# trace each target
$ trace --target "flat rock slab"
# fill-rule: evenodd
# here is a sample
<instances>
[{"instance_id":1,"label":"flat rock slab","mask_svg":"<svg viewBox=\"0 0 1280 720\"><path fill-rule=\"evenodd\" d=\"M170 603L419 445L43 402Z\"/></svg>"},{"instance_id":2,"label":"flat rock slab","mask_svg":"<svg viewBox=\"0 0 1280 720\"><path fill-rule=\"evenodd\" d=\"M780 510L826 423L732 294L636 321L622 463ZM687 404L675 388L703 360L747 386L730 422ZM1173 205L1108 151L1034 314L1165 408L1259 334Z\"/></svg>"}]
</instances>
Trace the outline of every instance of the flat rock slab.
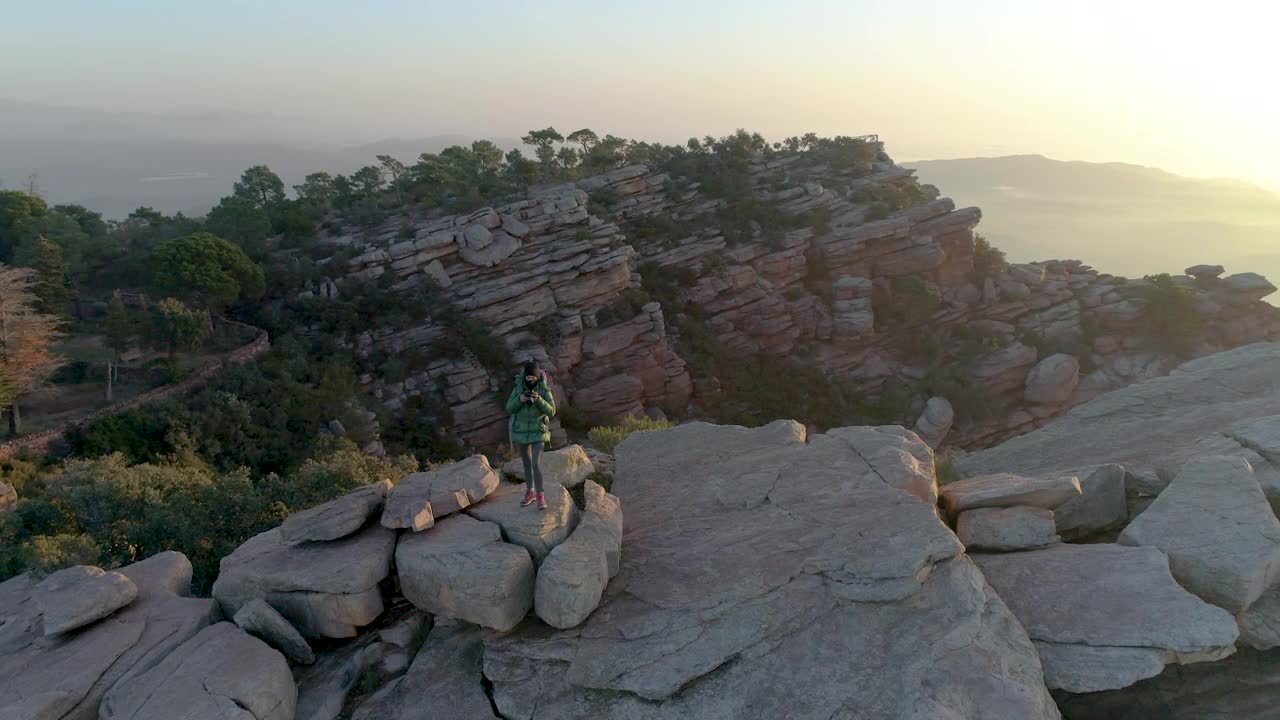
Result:
<instances>
[{"instance_id":1,"label":"flat rock slab","mask_svg":"<svg viewBox=\"0 0 1280 720\"><path fill-rule=\"evenodd\" d=\"M1280 706L1275 701L1280 695L1280 665L1274 654L1242 647L1237 653L1221 661L1182 666L1170 665L1158 676L1121 690L1074 695L1055 694L1065 717L1078 720L1280 720Z\"/></svg>"},{"instance_id":2,"label":"flat rock slab","mask_svg":"<svg viewBox=\"0 0 1280 720\"><path fill-rule=\"evenodd\" d=\"M392 486L389 479L364 486L344 496L309 509L289 516L280 527L282 539L290 542L309 541L329 541L349 536L363 527L369 519L381 511L386 497Z\"/></svg>"},{"instance_id":3,"label":"flat rock slab","mask_svg":"<svg viewBox=\"0 0 1280 720\"><path fill-rule=\"evenodd\" d=\"M228 621L207 627L173 651L165 661L140 674L125 679L107 694L100 709L100 720L172 720L176 717L193 720L294 720L297 690L287 663L282 655Z\"/></svg>"},{"instance_id":4,"label":"flat rock slab","mask_svg":"<svg viewBox=\"0 0 1280 720\"><path fill-rule=\"evenodd\" d=\"M105 572L100 568L80 565L62 569L51 574L36 587L36 601L42 612L45 636L53 635L82 627L108 616L132 602L138 594L137 586L126 576L117 572Z\"/></svg>"},{"instance_id":5,"label":"flat rock slab","mask_svg":"<svg viewBox=\"0 0 1280 720\"><path fill-rule=\"evenodd\" d=\"M1280 414L1236 424L1227 431L1228 435L1243 445L1255 451L1272 463L1280 464Z\"/></svg>"},{"instance_id":6,"label":"flat rock slab","mask_svg":"<svg viewBox=\"0 0 1280 720\"><path fill-rule=\"evenodd\" d=\"M294 625L305 637L354 637L357 628L369 624L382 612L383 604L378 584L389 575L396 541L395 531L374 524L351 536L330 542L286 542L277 527L253 537L220 562L220 574L213 587L213 596L218 600L227 616L233 617L244 604L256 598L264 599Z\"/></svg>"},{"instance_id":7,"label":"flat rock slab","mask_svg":"<svg viewBox=\"0 0 1280 720\"><path fill-rule=\"evenodd\" d=\"M192 569L185 556L175 552L166 552L119 569L139 590L134 602L109 617L72 633L45 638L34 593L36 585L26 574L0 584L0 719L56 718L60 720L96 720L102 697L124 677L145 671L163 661L170 651L220 618L216 601L183 597L190 585Z\"/></svg>"},{"instance_id":8,"label":"flat rock slab","mask_svg":"<svg viewBox=\"0 0 1280 720\"><path fill-rule=\"evenodd\" d=\"M444 720L496 720L493 709L482 683L482 662L484 649L479 628L457 623L438 626L431 631L409 670L400 678L385 686L357 707L351 720L417 720L428 717Z\"/></svg>"},{"instance_id":9,"label":"flat rock slab","mask_svg":"<svg viewBox=\"0 0 1280 720\"><path fill-rule=\"evenodd\" d=\"M1267 502L1248 462L1236 457L1212 456L1188 462L1155 501L1120 533L1119 543L1155 547L1167 554L1173 574L1182 585L1200 597L1235 614L1244 611L1280 577L1280 524Z\"/></svg>"},{"instance_id":10,"label":"flat rock slab","mask_svg":"<svg viewBox=\"0 0 1280 720\"><path fill-rule=\"evenodd\" d=\"M950 483L940 490L942 504L952 516L976 508L1028 506L1051 510L1082 495L1079 479L1073 476L1039 477L1024 477L1007 473L1001 473L970 478Z\"/></svg>"},{"instance_id":11,"label":"flat rock slab","mask_svg":"<svg viewBox=\"0 0 1280 720\"><path fill-rule=\"evenodd\" d=\"M803 426L787 420L752 429L688 423L666 431L632 434L618 446L613 492L627 512L621 568L586 621L571 630L558 630L541 623L525 623L510 634L485 634L484 669L500 716L533 720L580 717L604 720L783 717L795 720L846 718L1050 719L1059 717L1045 688L1034 646L928 502L887 483L847 441L824 435L808 438Z\"/></svg>"},{"instance_id":12,"label":"flat rock slab","mask_svg":"<svg viewBox=\"0 0 1280 720\"><path fill-rule=\"evenodd\" d=\"M1078 476L1082 494L1054 508L1053 515L1057 532L1066 540L1077 539L1115 528L1125 523L1129 518L1126 497L1126 469L1115 463L1074 469L1067 474Z\"/></svg>"},{"instance_id":13,"label":"flat rock slab","mask_svg":"<svg viewBox=\"0 0 1280 720\"><path fill-rule=\"evenodd\" d=\"M567 489L562 486L552 485L543 487L548 509L542 510L535 505L521 506L525 491L524 486L507 483L482 502L467 509L467 514L477 519L499 525L505 541L527 549L536 567L556 546L565 541L577 526L580 514Z\"/></svg>"},{"instance_id":14,"label":"flat rock slab","mask_svg":"<svg viewBox=\"0 0 1280 720\"><path fill-rule=\"evenodd\" d=\"M960 513L957 525L957 535L968 550L1007 551L1031 549L1046 546L1058 541L1054 523L1054 512L1042 508L1014 507L1010 508L979 508Z\"/></svg>"},{"instance_id":15,"label":"flat rock slab","mask_svg":"<svg viewBox=\"0 0 1280 720\"><path fill-rule=\"evenodd\" d=\"M1238 633L1232 615L1195 597L1175 582L1164 554L1155 549L1106 544L1058 545L1036 550L1012 553L970 555L991 585L1009 607L1041 650L1047 686L1075 692L1092 692L1123 687L1160 672L1167 663L1217 659L1231 654Z\"/></svg>"},{"instance_id":16,"label":"flat rock slab","mask_svg":"<svg viewBox=\"0 0 1280 720\"><path fill-rule=\"evenodd\" d=\"M539 618L553 627L567 629L581 624L597 606L609 580L617 570L610 565L610 554L620 551L621 535L621 507L616 498L606 493L598 484L591 481L586 491L587 507L582 520L567 541L554 548L539 568L535 582L534 609Z\"/></svg>"},{"instance_id":17,"label":"flat rock slab","mask_svg":"<svg viewBox=\"0 0 1280 720\"><path fill-rule=\"evenodd\" d=\"M414 473L406 477L388 494L381 521L386 528L420 531L431 527L437 519L457 512L481 500L498 488L500 480L484 455L474 455L458 462L435 467L426 472Z\"/></svg>"},{"instance_id":18,"label":"flat rock slab","mask_svg":"<svg viewBox=\"0 0 1280 720\"><path fill-rule=\"evenodd\" d=\"M967 476L1004 472L1039 474L1078 467L1083 463L1118 463L1128 467L1167 467L1205 454L1191 447L1208 433L1221 431L1252 418L1275 416L1280 405L1280 343L1259 343L1192 360L1174 369L1171 374L1106 393L1078 406L1035 431L1013 438L996 447L968 454L956 461L956 470Z\"/></svg>"},{"instance_id":19,"label":"flat rock slab","mask_svg":"<svg viewBox=\"0 0 1280 720\"><path fill-rule=\"evenodd\" d=\"M543 453L540 465L545 486L554 483L569 487L576 487L584 482L596 469L582 446L574 444L557 450ZM525 481L523 462L518 458L504 464L503 469L506 474Z\"/></svg>"},{"instance_id":20,"label":"flat rock slab","mask_svg":"<svg viewBox=\"0 0 1280 720\"><path fill-rule=\"evenodd\" d=\"M503 542L500 528L496 524L479 521L465 514L458 514L444 519L428 532L409 534L401 538L395 554L401 587L404 596L417 607L435 615L458 619L502 631L511 630L523 619L533 605L534 567L528 552L523 548Z\"/></svg>"},{"instance_id":21,"label":"flat rock slab","mask_svg":"<svg viewBox=\"0 0 1280 720\"><path fill-rule=\"evenodd\" d=\"M876 427L850 427L830 430L825 435L844 441L866 462L874 469L886 484L913 495L928 503L936 504L938 495L934 458L932 450L918 435L900 426L880 426Z\"/></svg>"},{"instance_id":22,"label":"flat rock slab","mask_svg":"<svg viewBox=\"0 0 1280 720\"><path fill-rule=\"evenodd\" d=\"M315 655L311 648L294 627L263 599L254 599L242 606L234 617L235 624L245 631L261 639L282 652L289 658L301 664L312 664L315 660Z\"/></svg>"}]
</instances>

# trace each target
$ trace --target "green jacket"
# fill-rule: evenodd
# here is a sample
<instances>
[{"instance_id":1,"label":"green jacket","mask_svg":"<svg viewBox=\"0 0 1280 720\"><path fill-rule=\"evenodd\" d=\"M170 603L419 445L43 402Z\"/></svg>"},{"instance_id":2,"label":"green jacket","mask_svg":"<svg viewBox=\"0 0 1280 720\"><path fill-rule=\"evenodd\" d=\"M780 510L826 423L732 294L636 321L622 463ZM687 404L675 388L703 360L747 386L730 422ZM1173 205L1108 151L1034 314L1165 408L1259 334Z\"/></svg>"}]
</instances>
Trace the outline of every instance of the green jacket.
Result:
<instances>
[{"instance_id":1,"label":"green jacket","mask_svg":"<svg viewBox=\"0 0 1280 720\"><path fill-rule=\"evenodd\" d=\"M524 391L523 379L517 382L506 404L506 410L511 417L510 437L514 445L526 445L540 442L549 443L551 439L549 420L556 412L555 400L544 376L540 381L536 391L539 397L530 403L521 403L521 397Z\"/></svg>"}]
</instances>

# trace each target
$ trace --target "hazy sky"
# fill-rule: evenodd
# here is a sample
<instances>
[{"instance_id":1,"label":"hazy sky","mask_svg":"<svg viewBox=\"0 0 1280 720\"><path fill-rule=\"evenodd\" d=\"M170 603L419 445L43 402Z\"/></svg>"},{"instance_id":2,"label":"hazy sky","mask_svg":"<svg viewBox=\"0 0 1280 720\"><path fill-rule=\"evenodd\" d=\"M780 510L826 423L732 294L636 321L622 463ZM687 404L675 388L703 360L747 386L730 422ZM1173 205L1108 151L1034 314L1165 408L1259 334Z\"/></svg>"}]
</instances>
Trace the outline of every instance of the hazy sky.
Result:
<instances>
[{"instance_id":1,"label":"hazy sky","mask_svg":"<svg viewBox=\"0 0 1280 720\"><path fill-rule=\"evenodd\" d=\"M509 136L550 124L566 132L586 125L599 132L670 141L747 126L773 139L810 130L825 134L881 133L897 160L1035 152L1063 159L1137 162L1188 175L1240 177L1280 191L1280 52L1275 35L1280 7L1265 1L919 0L910 3L839 0L542 0L453 2L369 0L43 0L0 5L0 97L117 110L236 110L302 118L299 136L352 144L385 137L460 133L476 136Z\"/></svg>"}]
</instances>

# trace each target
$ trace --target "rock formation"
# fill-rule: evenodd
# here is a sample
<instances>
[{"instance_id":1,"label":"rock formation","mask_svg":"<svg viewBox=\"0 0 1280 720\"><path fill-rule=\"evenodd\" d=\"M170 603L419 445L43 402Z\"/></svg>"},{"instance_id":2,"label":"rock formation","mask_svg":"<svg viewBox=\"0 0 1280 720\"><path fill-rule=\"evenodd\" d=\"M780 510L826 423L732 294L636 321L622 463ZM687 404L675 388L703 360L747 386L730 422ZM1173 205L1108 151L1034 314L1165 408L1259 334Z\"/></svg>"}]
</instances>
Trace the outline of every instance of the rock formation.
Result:
<instances>
[{"instance_id":1,"label":"rock formation","mask_svg":"<svg viewBox=\"0 0 1280 720\"><path fill-rule=\"evenodd\" d=\"M1151 284L1100 273L1077 260L1014 264L1000 269L974 243L980 210L956 207L892 162L877 139L868 139L866 165L842 166L816 151L755 156L747 169L755 208L767 208L784 229L767 230L753 219L746 234L728 228L726 219L750 210L703 192L696 178L678 177L638 164L567 184L533 189L525 199L444 218L407 211L366 230L337 225L324 238L354 252L323 267L328 276L302 295L321 302L338 290L334 279L393 277L399 289L429 278L445 299L504 340L513 362L532 355L552 371L553 388L563 405L596 422L660 407L691 417L719 396L716 377L691 377L687 332L710 338L727 354L799 355L866 396L881 395L887 383L906 382L913 398L903 422L914 420L933 396L953 406L954 430L939 402L932 405L921 428L929 445L986 446L1041 426L1071 407L1112 389L1165 374L1182 360L1146 333ZM355 342L360 354L393 357L418 352L425 361L392 379L372 371L361 380L393 410L416 394L437 395L447 404L455 431L475 447L504 442L506 417L497 394L509 377L485 368L471 352L446 356L435 350L445 329L433 321L370 326ZM1170 282L1188 295L1199 329L1181 351L1200 356L1250 342L1280 339L1280 310L1259 301L1275 288L1251 272L1219 277L1221 268L1198 266ZM953 383L935 381L939 367L957 375ZM981 399L963 391L967 384L983 388ZM881 202L888 196L908 198L891 208Z\"/></svg>"}]
</instances>

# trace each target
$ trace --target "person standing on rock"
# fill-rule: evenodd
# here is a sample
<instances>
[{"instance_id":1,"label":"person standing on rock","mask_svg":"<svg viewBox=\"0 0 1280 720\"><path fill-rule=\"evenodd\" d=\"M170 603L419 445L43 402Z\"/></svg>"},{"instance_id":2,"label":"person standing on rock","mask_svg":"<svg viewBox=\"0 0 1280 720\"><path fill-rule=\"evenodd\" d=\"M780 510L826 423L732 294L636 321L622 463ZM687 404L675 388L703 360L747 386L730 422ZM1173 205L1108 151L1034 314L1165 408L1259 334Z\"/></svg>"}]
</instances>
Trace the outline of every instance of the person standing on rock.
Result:
<instances>
[{"instance_id":1,"label":"person standing on rock","mask_svg":"<svg viewBox=\"0 0 1280 720\"><path fill-rule=\"evenodd\" d=\"M506 410L510 416L509 427L511 443L522 459L527 490L521 506L528 506L536 500L540 509L546 509L547 505L543 490L543 481L540 464L542 452L546 444L550 442L550 418L556 414L555 402L547 380L547 375L534 360L529 360L525 364L506 405Z\"/></svg>"}]
</instances>

